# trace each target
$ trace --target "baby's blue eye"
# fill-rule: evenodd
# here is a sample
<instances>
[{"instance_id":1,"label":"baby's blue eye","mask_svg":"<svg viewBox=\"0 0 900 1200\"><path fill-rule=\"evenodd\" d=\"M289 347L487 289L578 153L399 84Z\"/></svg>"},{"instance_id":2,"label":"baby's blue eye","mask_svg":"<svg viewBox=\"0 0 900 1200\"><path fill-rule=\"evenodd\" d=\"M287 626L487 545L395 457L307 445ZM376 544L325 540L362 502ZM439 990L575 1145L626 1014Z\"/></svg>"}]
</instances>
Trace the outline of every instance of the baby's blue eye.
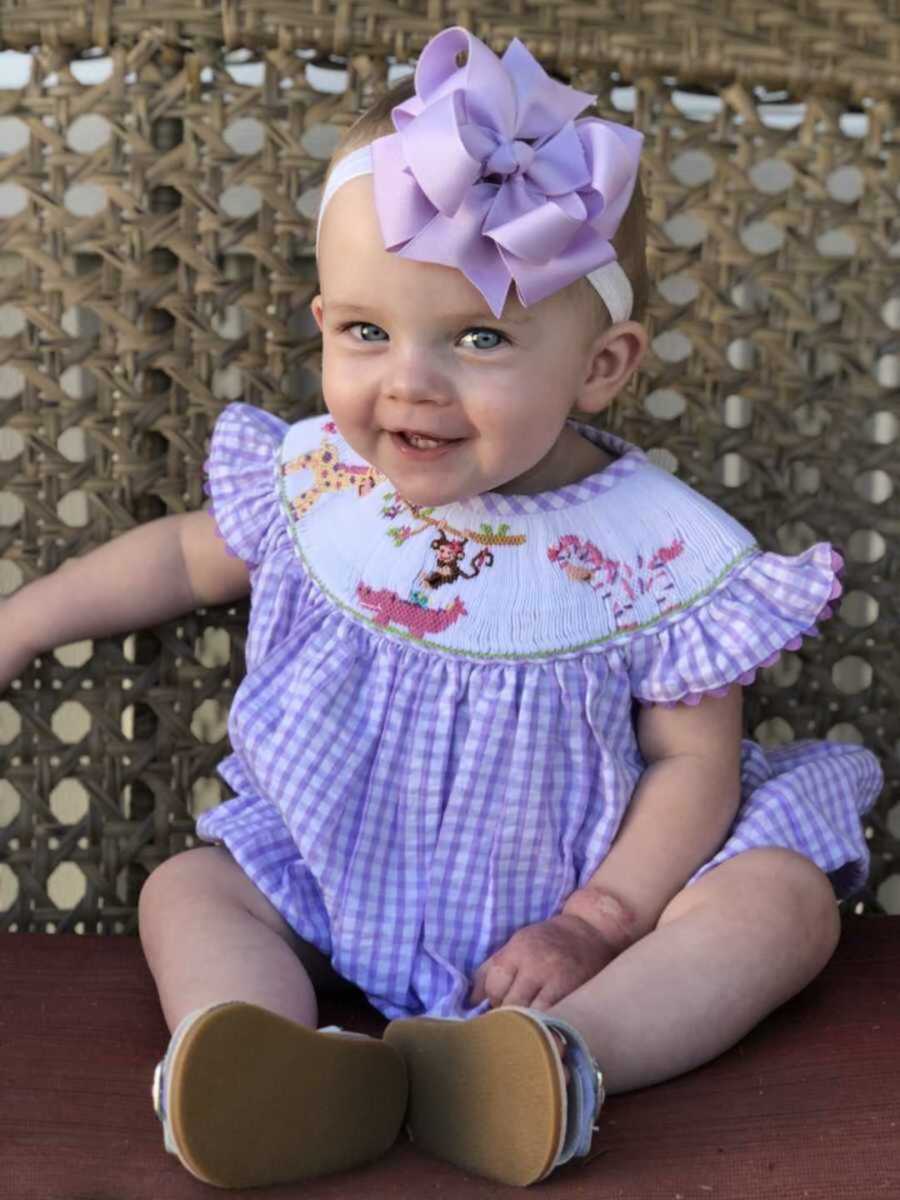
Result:
<instances>
[{"instance_id":1,"label":"baby's blue eye","mask_svg":"<svg viewBox=\"0 0 900 1200\"><path fill-rule=\"evenodd\" d=\"M386 340L387 336L384 330L372 323L362 322L357 322L351 328L358 331L357 335L361 340L370 342Z\"/></svg>"},{"instance_id":2,"label":"baby's blue eye","mask_svg":"<svg viewBox=\"0 0 900 1200\"><path fill-rule=\"evenodd\" d=\"M481 350L490 350L498 347L506 340L503 334L496 330L486 328L470 329L460 339L461 343L466 344L470 347Z\"/></svg>"}]
</instances>

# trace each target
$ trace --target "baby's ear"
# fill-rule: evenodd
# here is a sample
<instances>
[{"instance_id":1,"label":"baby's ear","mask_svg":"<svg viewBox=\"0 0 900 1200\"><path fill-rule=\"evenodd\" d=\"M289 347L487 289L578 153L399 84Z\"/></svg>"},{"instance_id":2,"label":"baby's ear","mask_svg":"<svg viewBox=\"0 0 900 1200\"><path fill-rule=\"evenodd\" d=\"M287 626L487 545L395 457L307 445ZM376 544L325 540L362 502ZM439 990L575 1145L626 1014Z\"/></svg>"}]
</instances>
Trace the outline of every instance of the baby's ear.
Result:
<instances>
[{"instance_id":1,"label":"baby's ear","mask_svg":"<svg viewBox=\"0 0 900 1200\"><path fill-rule=\"evenodd\" d=\"M323 304L321 294L316 294L310 302L310 310L320 331L323 329Z\"/></svg>"},{"instance_id":2,"label":"baby's ear","mask_svg":"<svg viewBox=\"0 0 900 1200\"><path fill-rule=\"evenodd\" d=\"M639 366L648 348L648 335L644 326L634 321L624 321L611 326L598 335L590 347L585 360L585 373L576 405L577 410L594 415L604 410L624 387Z\"/></svg>"}]
</instances>

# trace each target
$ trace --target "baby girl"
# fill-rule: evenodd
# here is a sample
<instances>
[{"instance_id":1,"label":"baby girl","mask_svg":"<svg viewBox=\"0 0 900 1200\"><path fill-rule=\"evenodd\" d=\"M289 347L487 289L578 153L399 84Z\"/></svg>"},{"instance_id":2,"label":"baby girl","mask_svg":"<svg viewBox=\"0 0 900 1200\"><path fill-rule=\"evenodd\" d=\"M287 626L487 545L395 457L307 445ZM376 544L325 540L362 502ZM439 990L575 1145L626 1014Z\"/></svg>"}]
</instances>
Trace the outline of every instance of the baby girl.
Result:
<instances>
[{"instance_id":1,"label":"baby girl","mask_svg":"<svg viewBox=\"0 0 900 1200\"><path fill-rule=\"evenodd\" d=\"M499 58L462 28L446 29L426 46L414 75L351 127L332 162L321 206L314 316L322 332L325 415L288 423L246 404L229 404L215 424L208 465L212 510L155 520L20 591L5 606L0 685L48 645L123 631L252 594L245 674L230 711L231 752L219 768L235 796L198 820L203 846L168 860L149 877L140 899L140 934L173 1038L154 1084L167 1146L198 1179L227 1188L268 1184L350 1167L385 1153L405 1126L421 1149L500 1182L526 1186L588 1151L604 1095L659 1082L714 1058L818 974L838 941L837 898L863 883L868 862L860 818L881 787L878 762L861 746L805 741L769 750L742 738L742 686L831 615L842 562L826 542L788 558L759 547L748 530L633 446L572 415L601 415L631 380L647 349L644 207L638 173L642 136L626 126L580 115L594 98L550 78L517 40ZM390 1022L382 1039L318 1027L317 995L352 982Z\"/></svg>"}]
</instances>

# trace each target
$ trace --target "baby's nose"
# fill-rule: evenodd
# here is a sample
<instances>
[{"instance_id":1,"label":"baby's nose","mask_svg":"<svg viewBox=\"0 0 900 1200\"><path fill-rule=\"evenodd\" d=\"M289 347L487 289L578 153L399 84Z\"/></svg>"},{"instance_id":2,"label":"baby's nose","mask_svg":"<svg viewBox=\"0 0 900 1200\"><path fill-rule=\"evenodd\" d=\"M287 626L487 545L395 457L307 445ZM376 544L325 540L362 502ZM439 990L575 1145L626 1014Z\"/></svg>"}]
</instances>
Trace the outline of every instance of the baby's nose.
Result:
<instances>
[{"instance_id":1,"label":"baby's nose","mask_svg":"<svg viewBox=\"0 0 900 1200\"><path fill-rule=\"evenodd\" d=\"M409 351L393 354L384 379L384 392L388 397L412 403L449 403L450 391L447 381L435 365L434 356L424 352Z\"/></svg>"}]
</instances>

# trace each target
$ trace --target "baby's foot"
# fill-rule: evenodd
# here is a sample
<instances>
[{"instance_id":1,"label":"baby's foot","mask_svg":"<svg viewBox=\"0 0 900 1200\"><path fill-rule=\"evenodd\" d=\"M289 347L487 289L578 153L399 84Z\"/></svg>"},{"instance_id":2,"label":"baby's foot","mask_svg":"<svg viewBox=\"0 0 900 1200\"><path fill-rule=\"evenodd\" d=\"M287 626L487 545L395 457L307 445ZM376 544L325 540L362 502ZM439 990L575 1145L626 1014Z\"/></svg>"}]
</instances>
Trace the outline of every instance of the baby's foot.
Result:
<instances>
[{"instance_id":1,"label":"baby's foot","mask_svg":"<svg viewBox=\"0 0 900 1200\"><path fill-rule=\"evenodd\" d=\"M254 1005L231 1001L192 1013L176 1030L164 1061L158 1066L154 1084L156 1111L164 1125L166 1146L196 1178L219 1187L240 1188L287 1182L350 1168L378 1157L392 1145L402 1125L407 1101L406 1070L400 1054L381 1040L337 1031L314 1031Z\"/></svg>"},{"instance_id":2,"label":"baby's foot","mask_svg":"<svg viewBox=\"0 0 900 1200\"><path fill-rule=\"evenodd\" d=\"M574 1031L579 1057L573 1065L566 1038L544 1021L541 1014L512 1006L463 1021L420 1018L392 1021L385 1033L385 1040L399 1050L407 1063L410 1091L407 1127L415 1144L425 1151L488 1178L522 1187L548 1176L556 1166L576 1155L586 1155L598 1106L598 1077L587 1049ZM563 1064L569 1058L572 1072Z\"/></svg>"}]
</instances>

